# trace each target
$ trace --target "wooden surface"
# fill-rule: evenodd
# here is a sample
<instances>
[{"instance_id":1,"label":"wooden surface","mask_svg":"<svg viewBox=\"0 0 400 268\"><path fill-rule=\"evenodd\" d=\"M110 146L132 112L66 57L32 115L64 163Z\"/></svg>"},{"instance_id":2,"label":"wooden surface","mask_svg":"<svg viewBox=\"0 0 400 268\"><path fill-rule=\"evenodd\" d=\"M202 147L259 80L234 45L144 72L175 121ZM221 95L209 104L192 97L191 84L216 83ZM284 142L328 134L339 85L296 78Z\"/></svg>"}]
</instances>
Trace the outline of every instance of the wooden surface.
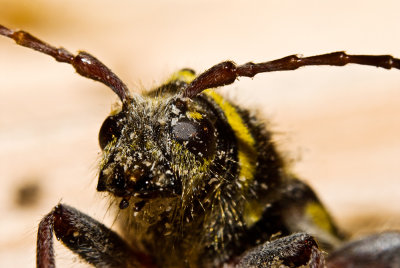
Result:
<instances>
[{"instance_id":1,"label":"wooden surface","mask_svg":"<svg viewBox=\"0 0 400 268\"><path fill-rule=\"evenodd\" d=\"M356 54L389 54L400 57L399 10L398 1L336 1L330 5L319 6L320 1L251 1L199 1L190 4L185 1L165 1L149 4L138 1L112 3L108 1L70 1L66 4L57 4L53 1L26 1L0 0L0 23L9 27L24 29L54 45L61 45L71 51L87 50L103 61L121 77L133 91L139 92L159 84L172 72L183 67L191 67L199 72L223 60L229 59L238 62L270 60L296 53L311 55L341 50ZM313 186L341 226L347 230L361 234L379 228L400 228L400 164L400 71L379 70L372 67L351 66L340 68L330 67L308 68L292 72L258 75L253 80L244 78L230 87L222 90L247 107L257 108L276 133L275 138L282 151L292 162L294 171ZM0 37L0 172L0 267L33 267L35 259L35 239L37 225L42 217L56 204L61 201L76 207L110 226L114 217L107 212L107 201L95 191L99 150L97 143L97 133L112 104L117 100L116 96L104 86L78 76L69 65L58 63L46 56L15 45L11 40ZM38 196L23 206L17 204L18 190L29 184L38 185ZM79 264L63 247L57 246L57 260L61 268Z\"/></svg>"}]
</instances>

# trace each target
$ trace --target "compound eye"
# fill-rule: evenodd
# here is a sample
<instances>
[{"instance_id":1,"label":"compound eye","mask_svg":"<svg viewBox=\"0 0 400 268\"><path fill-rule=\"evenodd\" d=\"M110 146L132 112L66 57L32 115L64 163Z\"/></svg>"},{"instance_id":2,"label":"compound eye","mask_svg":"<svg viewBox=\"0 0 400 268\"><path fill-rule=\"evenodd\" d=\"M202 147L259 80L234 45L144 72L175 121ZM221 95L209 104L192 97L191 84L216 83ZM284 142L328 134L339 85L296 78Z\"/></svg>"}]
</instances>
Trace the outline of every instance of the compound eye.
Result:
<instances>
[{"instance_id":1,"label":"compound eye","mask_svg":"<svg viewBox=\"0 0 400 268\"><path fill-rule=\"evenodd\" d=\"M186 147L190 152L201 157L210 158L214 154L216 145L214 130L213 125L208 120L202 119L197 121L193 121L188 119L180 119L176 124L172 126L172 134L175 140Z\"/></svg>"},{"instance_id":2,"label":"compound eye","mask_svg":"<svg viewBox=\"0 0 400 268\"><path fill-rule=\"evenodd\" d=\"M120 136L121 132L121 128L118 123L119 118L117 113L117 115L110 116L106 118L101 127L99 133L99 144L102 150L106 147L108 143L109 143L115 138L121 137Z\"/></svg>"}]
</instances>

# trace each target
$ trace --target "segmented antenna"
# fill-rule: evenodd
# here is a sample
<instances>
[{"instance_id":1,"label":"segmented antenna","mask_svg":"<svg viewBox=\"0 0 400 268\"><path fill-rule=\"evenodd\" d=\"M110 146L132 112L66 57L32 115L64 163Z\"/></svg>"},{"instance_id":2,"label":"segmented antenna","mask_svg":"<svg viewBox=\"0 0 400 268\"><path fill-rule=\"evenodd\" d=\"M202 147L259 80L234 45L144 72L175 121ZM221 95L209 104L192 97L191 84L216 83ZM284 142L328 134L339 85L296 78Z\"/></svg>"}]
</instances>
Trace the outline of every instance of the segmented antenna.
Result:
<instances>
[{"instance_id":1,"label":"segmented antenna","mask_svg":"<svg viewBox=\"0 0 400 268\"><path fill-rule=\"evenodd\" d=\"M255 63L249 62L239 66L231 61L222 62L212 67L201 74L189 84L183 93L184 97L192 98L204 90L209 88L213 88L226 85L231 84L239 77L254 77L256 74L268 72L283 71L294 70L303 66L322 65L343 66L350 63L380 67L387 69L395 68L400 70L400 60L389 55L348 55L344 52L334 52L315 56L305 57L301 57L294 55L271 61L260 63Z\"/></svg>"},{"instance_id":2,"label":"segmented antenna","mask_svg":"<svg viewBox=\"0 0 400 268\"><path fill-rule=\"evenodd\" d=\"M0 24L0 35L8 37L14 40L19 45L27 47L48 55L52 57L57 61L71 64L80 75L100 82L111 88L123 102L131 98L127 86L106 66L96 58L89 53L81 51L75 56L64 48L56 48L44 42L24 31L14 31L5 27Z\"/></svg>"}]
</instances>

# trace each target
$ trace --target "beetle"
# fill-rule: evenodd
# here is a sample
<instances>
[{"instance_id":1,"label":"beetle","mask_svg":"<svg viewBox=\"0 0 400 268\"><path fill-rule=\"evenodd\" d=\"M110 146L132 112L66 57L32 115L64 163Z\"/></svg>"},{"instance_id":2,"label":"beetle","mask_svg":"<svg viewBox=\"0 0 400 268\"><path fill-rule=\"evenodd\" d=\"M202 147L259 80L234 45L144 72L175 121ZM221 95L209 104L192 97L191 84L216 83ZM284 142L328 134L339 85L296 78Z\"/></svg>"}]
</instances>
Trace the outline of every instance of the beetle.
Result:
<instances>
[{"instance_id":1,"label":"beetle","mask_svg":"<svg viewBox=\"0 0 400 268\"><path fill-rule=\"evenodd\" d=\"M37 267L55 267L53 244L53 234L68 248L89 264L99 267L310 267L396 266L400 264L400 232L389 232L375 235L356 241L346 242L346 236L339 230L313 190L289 171L271 138L272 134L256 116L218 94L213 89L234 83L238 77L253 77L259 73L294 70L304 66L319 65L343 66L350 63L400 70L400 60L389 55L349 55L342 51L307 57L293 55L267 62L238 65L231 61L224 61L197 75L190 69L183 69L172 75L166 83L142 95L132 93L124 83L107 67L91 54L82 51L75 55L63 48L56 48L24 31L15 31L0 25L0 34L15 40L18 44L51 56L58 61L71 64L80 75L101 82L113 90L121 102L104 121L99 132L99 144L102 151L97 191L107 192L118 205L120 225L123 233L121 237L98 221L70 206L60 203L40 221L37 236Z\"/></svg>"}]
</instances>

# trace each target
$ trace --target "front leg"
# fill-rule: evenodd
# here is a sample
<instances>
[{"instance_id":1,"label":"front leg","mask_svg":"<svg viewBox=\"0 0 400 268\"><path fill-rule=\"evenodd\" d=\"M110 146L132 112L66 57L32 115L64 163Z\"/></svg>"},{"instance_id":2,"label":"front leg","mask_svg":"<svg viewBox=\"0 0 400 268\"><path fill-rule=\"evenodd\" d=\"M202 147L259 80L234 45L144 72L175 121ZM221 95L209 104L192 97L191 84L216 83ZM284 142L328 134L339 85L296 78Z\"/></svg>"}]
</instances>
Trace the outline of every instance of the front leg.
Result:
<instances>
[{"instance_id":1,"label":"front leg","mask_svg":"<svg viewBox=\"0 0 400 268\"><path fill-rule=\"evenodd\" d=\"M330 254L327 259L327 267L332 268L349 268L353 267L374 268L391 268L400 267L400 232L396 231L389 231L383 233L371 235L356 241L352 241L340 248Z\"/></svg>"},{"instance_id":2,"label":"front leg","mask_svg":"<svg viewBox=\"0 0 400 268\"><path fill-rule=\"evenodd\" d=\"M80 256L84 261L97 267L155 267L147 254L131 248L114 232L99 222L85 214L69 206L62 204L58 204L54 209L41 220L38 230L37 243L37 267L42 268L51 268L55 267L55 260L53 246L53 230L58 240L62 241L64 245L72 251Z\"/></svg>"},{"instance_id":3,"label":"front leg","mask_svg":"<svg viewBox=\"0 0 400 268\"><path fill-rule=\"evenodd\" d=\"M266 242L246 252L241 258L239 262L234 268L251 268L255 267L259 268L276 267L297 267L324 268L324 257L322 253L318 248L316 241L309 235L304 233L297 233L275 240Z\"/></svg>"}]
</instances>

